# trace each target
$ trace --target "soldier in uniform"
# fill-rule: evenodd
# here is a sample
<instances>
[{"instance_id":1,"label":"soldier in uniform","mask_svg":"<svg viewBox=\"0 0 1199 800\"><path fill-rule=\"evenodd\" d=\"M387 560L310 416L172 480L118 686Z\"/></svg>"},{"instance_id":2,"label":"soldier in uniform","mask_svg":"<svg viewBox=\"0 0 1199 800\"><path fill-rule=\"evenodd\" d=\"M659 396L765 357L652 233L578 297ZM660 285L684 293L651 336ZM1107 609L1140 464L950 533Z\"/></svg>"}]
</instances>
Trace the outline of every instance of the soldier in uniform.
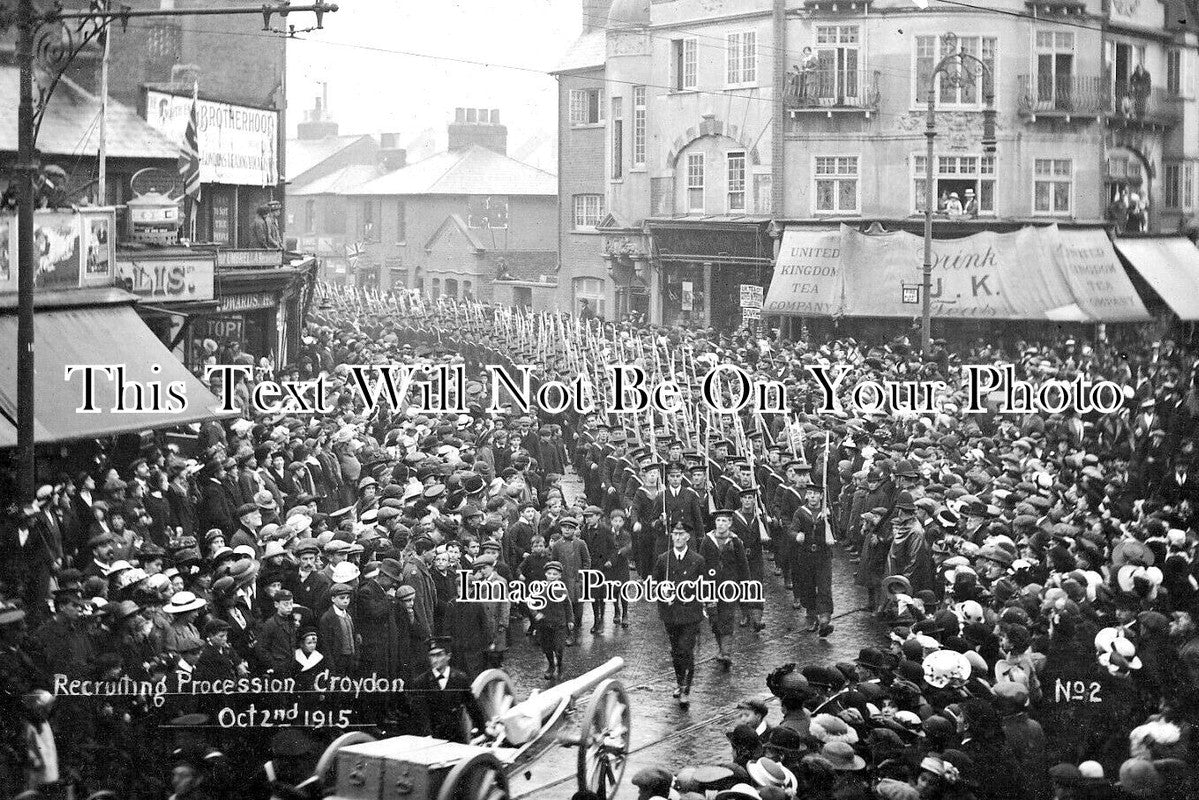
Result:
<instances>
[{"instance_id":1,"label":"soldier in uniform","mask_svg":"<svg viewBox=\"0 0 1199 800\"><path fill-rule=\"evenodd\" d=\"M642 468L644 483L633 495L630 510L633 521L632 530L634 549L634 560L638 573L643 577L650 574L659 551L659 537L664 529L666 512L664 491L659 484L661 465L653 460L645 462Z\"/></svg>"},{"instance_id":2,"label":"soldier in uniform","mask_svg":"<svg viewBox=\"0 0 1199 800\"><path fill-rule=\"evenodd\" d=\"M817 632L822 639L832 633L831 556L832 534L826 511L823 506L823 487L816 482L807 487L804 505L797 510L792 518L790 530L794 543L791 572L794 608L805 607L809 632Z\"/></svg>"},{"instance_id":3,"label":"soldier in uniform","mask_svg":"<svg viewBox=\"0 0 1199 800\"><path fill-rule=\"evenodd\" d=\"M732 531L744 546L750 580L764 582L763 544L766 537L766 525L758 508L758 489L751 488L740 491L740 508L733 514ZM767 627L762 621L764 604L759 602L746 602L741 604L743 615L742 625L750 625L756 633Z\"/></svg>"},{"instance_id":4,"label":"soldier in uniform","mask_svg":"<svg viewBox=\"0 0 1199 800\"><path fill-rule=\"evenodd\" d=\"M666 467L667 483L665 500L666 518L666 530L672 530L676 523L680 523L692 533L693 541L697 542L706 530L704 518L699 497L694 490L682 485L684 468L681 463L673 462ZM659 553L667 548L663 546Z\"/></svg>"},{"instance_id":5,"label":"soldier in uniform","mask_svg":"<svg viewBox=\"0 0 1199 800\"><path fill-rule=\"evenodd\" d=\"M690 481L690 489L696 493L698 504L703 525L701 530L705 532L710 529L714 521L713 516L717 508L715 501L708 487L708 468L702 463L694 463L689 467ZM697 536L701 535L697 532Z\"/></svg>"},{"instance_id":6,"label":"soldier in uniform","mask_svg":"<svg viewBox=\"0 0 1199 800\"><path fill-rule=\"evenodd\" d=\"M777 522L772 538L776 543L775 553L776 563L783 575L785 589L793 589L791 574L791 567L793 552L793 537L788 532L788 527L796 512L805 502L806 487L810 482L810 467L805 461L793 460L783 465L787 482L777 487L773 501L772 515Z\"/></svg>"},{"instance_id":7,"label":"soldier in uniform","mask_svg":"<svg viewBox=\"0 0 1199 800\"><path fill-rule=\"evenodd\" d=\"M727 508L716 511L715 529L706 535L699 550L705 564L705 578L714 582L718 588L723 583L735 582L740 583L749 579L749 570L743 542L732 533L732 525L735 511ZM735 631L737 604L730 601L720 600L706 608L709 621L718 646L718 659L727 670L732 663L729 647L729 642Z\"/></svg>"}]
</instances>

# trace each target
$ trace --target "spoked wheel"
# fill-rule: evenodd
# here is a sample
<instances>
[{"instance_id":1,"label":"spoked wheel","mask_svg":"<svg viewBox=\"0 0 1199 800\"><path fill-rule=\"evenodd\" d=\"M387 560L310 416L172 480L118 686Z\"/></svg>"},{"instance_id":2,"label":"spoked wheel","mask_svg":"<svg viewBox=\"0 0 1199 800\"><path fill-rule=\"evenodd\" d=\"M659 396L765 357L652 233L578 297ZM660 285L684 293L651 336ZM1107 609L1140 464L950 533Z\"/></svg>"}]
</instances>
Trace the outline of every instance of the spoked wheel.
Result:
<instances>
[{"instance_id":1,"label":"spoked wheel","mask_svg":"<svg viewBox=\"0 0 1199 800\"><path fill-rule=\"evenodd\" d=\"M504 736L503 728L497 724L515 702L515 696L510 679L506 673L498 669L487 669L475 678L471 688L481 708L486 727L482 739L494 744L501 744Z\"/></svg>"},{"instance_id":2,"label":"spoked wheel","mask_svg":"<svg viewBox=\"0 0 1199 800\"><path fill-rule=\"evenodd\" d=\"M338 752L343 748L352 745L375 741L374 737L362 732L350 732L342 735L332 741L321 756L317 763L310 781L330 791L338 787L338 776L335 771ZM364 781L363 766L351 766L350 774L346 776L346 780L350 786L362 786Z\"/></svg>"},{"instance_id":3,"label":"spoked wheel","mask_svg":"<svg viewBox=\"0 0 1199 800\"><path fill-rule=\"evenodd\" d=\"M472 758L457 764L448 774L437 796L437 800L509 800L510 796L507 777L498 759L490 753L480 753Z\"/></svg>"},{"instance_id":4,"label":"spoked wheel","mask_svg":"<svg viewBox=\"0 0 1199 800\"><path fill-rule=\"evenodd\" d=\"M631 707L625 690L619 681L610 678L600 683L593 692L585 714L581 721L577 774L579 788L589 790L606 799L614 796L620 784L626 764L630 743Z\"/></svg>"}]
</instances>

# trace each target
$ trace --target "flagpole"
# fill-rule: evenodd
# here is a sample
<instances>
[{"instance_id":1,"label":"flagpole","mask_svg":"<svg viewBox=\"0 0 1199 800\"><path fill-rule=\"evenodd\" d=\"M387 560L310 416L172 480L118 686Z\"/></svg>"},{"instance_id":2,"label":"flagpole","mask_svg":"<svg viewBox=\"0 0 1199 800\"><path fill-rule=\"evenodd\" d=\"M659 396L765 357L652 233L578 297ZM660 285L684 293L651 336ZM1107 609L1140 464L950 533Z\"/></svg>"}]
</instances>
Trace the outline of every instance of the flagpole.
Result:
<instances>
[{"instance_id":1,"label":"flagpole","mask_svg":"<svg viewBox=\"0 0 1199 800\"><path fill-rule=\"evenodd\" d=\"M98 154L98 205L102 206L107 205L106 164L107 158L107 136L108 94L110 39L109 34L106 30L103 34L104 40L100 80L101 104L99 149Z\"/></svg>"}]
</instances>

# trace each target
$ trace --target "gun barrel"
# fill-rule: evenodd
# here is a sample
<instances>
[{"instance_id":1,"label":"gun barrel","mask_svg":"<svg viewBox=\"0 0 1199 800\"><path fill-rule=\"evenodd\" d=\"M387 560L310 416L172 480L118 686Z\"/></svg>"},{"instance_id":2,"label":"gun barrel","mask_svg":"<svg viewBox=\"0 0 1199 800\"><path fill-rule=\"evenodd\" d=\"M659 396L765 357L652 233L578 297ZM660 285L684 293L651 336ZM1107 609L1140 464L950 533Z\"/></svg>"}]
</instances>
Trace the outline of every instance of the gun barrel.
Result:
<instances>
[{"instance_id":1,"label":"gun barrel","mask_svg":"<svg viewBox=\"0 0 1199 800\"><path fill-rule=\"evenodd\" d=\"M523 745L534 738L548 719L563 701L579 697L592 689L604 680L618 673L625 665L624 659L615 656L607 662L575 678L552 687L534 695L510 708L501 719L507 741L516 745Z\"/></svg>"}]
</instances>

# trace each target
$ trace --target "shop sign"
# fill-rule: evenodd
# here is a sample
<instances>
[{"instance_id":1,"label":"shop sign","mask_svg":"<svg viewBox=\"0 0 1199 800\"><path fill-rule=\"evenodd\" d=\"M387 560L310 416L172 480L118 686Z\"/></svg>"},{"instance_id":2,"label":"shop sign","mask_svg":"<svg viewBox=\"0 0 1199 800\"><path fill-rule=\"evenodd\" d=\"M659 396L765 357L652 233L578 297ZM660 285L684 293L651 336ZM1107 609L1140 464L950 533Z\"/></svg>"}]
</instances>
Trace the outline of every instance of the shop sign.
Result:
<instances>
[{"instance_id":1,"label":"shop sign","mask_svg":"<svg viewBox=\"0 0 1199 800\"><path fill-rule=\"evenodd\" d=\"M755 284L740 284L740 307L744 309L752 308L761 309L763 302L763 288Z\"/></svg>"},{"instance_id":2,"label":"shop sign","mask_svg":"<svg viewBox=\"0 0 1199 800\"><path fill-rule=\"evenodd\" d=\"M278 111L203 100L197 100L198 141L201 158L201 182L210 183L261 186L275 186L278 182ZM191 94L175 95L149 89L147 93L147 123L179 143L183 142L193 100Z\"/></svg>"},{"instance_id":3,"label":"shop sign","mask_svg":"<svg viewBox=\"0 0 1199 800\"><path fill-rule=\"evenodd\" d=\"M764 310L772 314L827 316L911 317L914 305L928 299L933 317L980 319L1042 319L1058 321L1129 321L1148 317L1103 231L1060 230L1056 225L1023 228L1009 233L986 231L951 240L934 240L929 297L922 295L923 239L903 231L870 236L844 224L839 232L799 230L785 232Z\"/></svg>"},{"instance_id":4,"label":"shop sign","mask_svg":"<svg viewBox=\"0 0 1199 800\"><path fill-rule=\"evenodd\" d=\"M212 258L137 258L121 257L116 266L117 286L135 294L166 302L209 300L214 298L214 264Z\"/></svg>"},{"instance_id":5,"label":"shop sign","mask_svg":"<svg viewBox=\"0 0 1199 800\"><path fill-rule=\"evenodd\" d=\"M244 318L237 315L223 317L211 317L204 320L203 325L200 329L201 339L210 338L218 342L229 341L242 341L244 325Z\"/></svg>"},{"instance_id":6,"label":"shop sign","mask_svg":"<svg viewBox=\"0 0 1199 800\"><path fill-rule=\"evenodd\" d=\"M193 323L191 338L191 357L197 364L203 361L208 355L216 356L218 352L211 352L205 349L205 341L210 341L219 348L235 341L244 345L244 318L238 315L221 317L209 317L198 319Z\"/></svg>"},{"instance_id":7,"label":"shop sign","mask_svg":"<svg viewBox=\"0 0 1199 800\"><path fill-rule=\"evenodd\" d=\"M276 307L276 298L274 294L269 292L258 292L245 294L229 295L221 297L218 304L217 313L226 313Z\"/></svg>"},{"instance_id":8,"label":"shop sign","mask_svg":"<svg viewBox=\"0 0 1199 800\"><path fill-rule=\"evenodd\" d=\"M274 268L282 265L282 258L280 250L242 249L230 249L217 251L217 267L251 267Z\"/></svg>"}]
</instances>

